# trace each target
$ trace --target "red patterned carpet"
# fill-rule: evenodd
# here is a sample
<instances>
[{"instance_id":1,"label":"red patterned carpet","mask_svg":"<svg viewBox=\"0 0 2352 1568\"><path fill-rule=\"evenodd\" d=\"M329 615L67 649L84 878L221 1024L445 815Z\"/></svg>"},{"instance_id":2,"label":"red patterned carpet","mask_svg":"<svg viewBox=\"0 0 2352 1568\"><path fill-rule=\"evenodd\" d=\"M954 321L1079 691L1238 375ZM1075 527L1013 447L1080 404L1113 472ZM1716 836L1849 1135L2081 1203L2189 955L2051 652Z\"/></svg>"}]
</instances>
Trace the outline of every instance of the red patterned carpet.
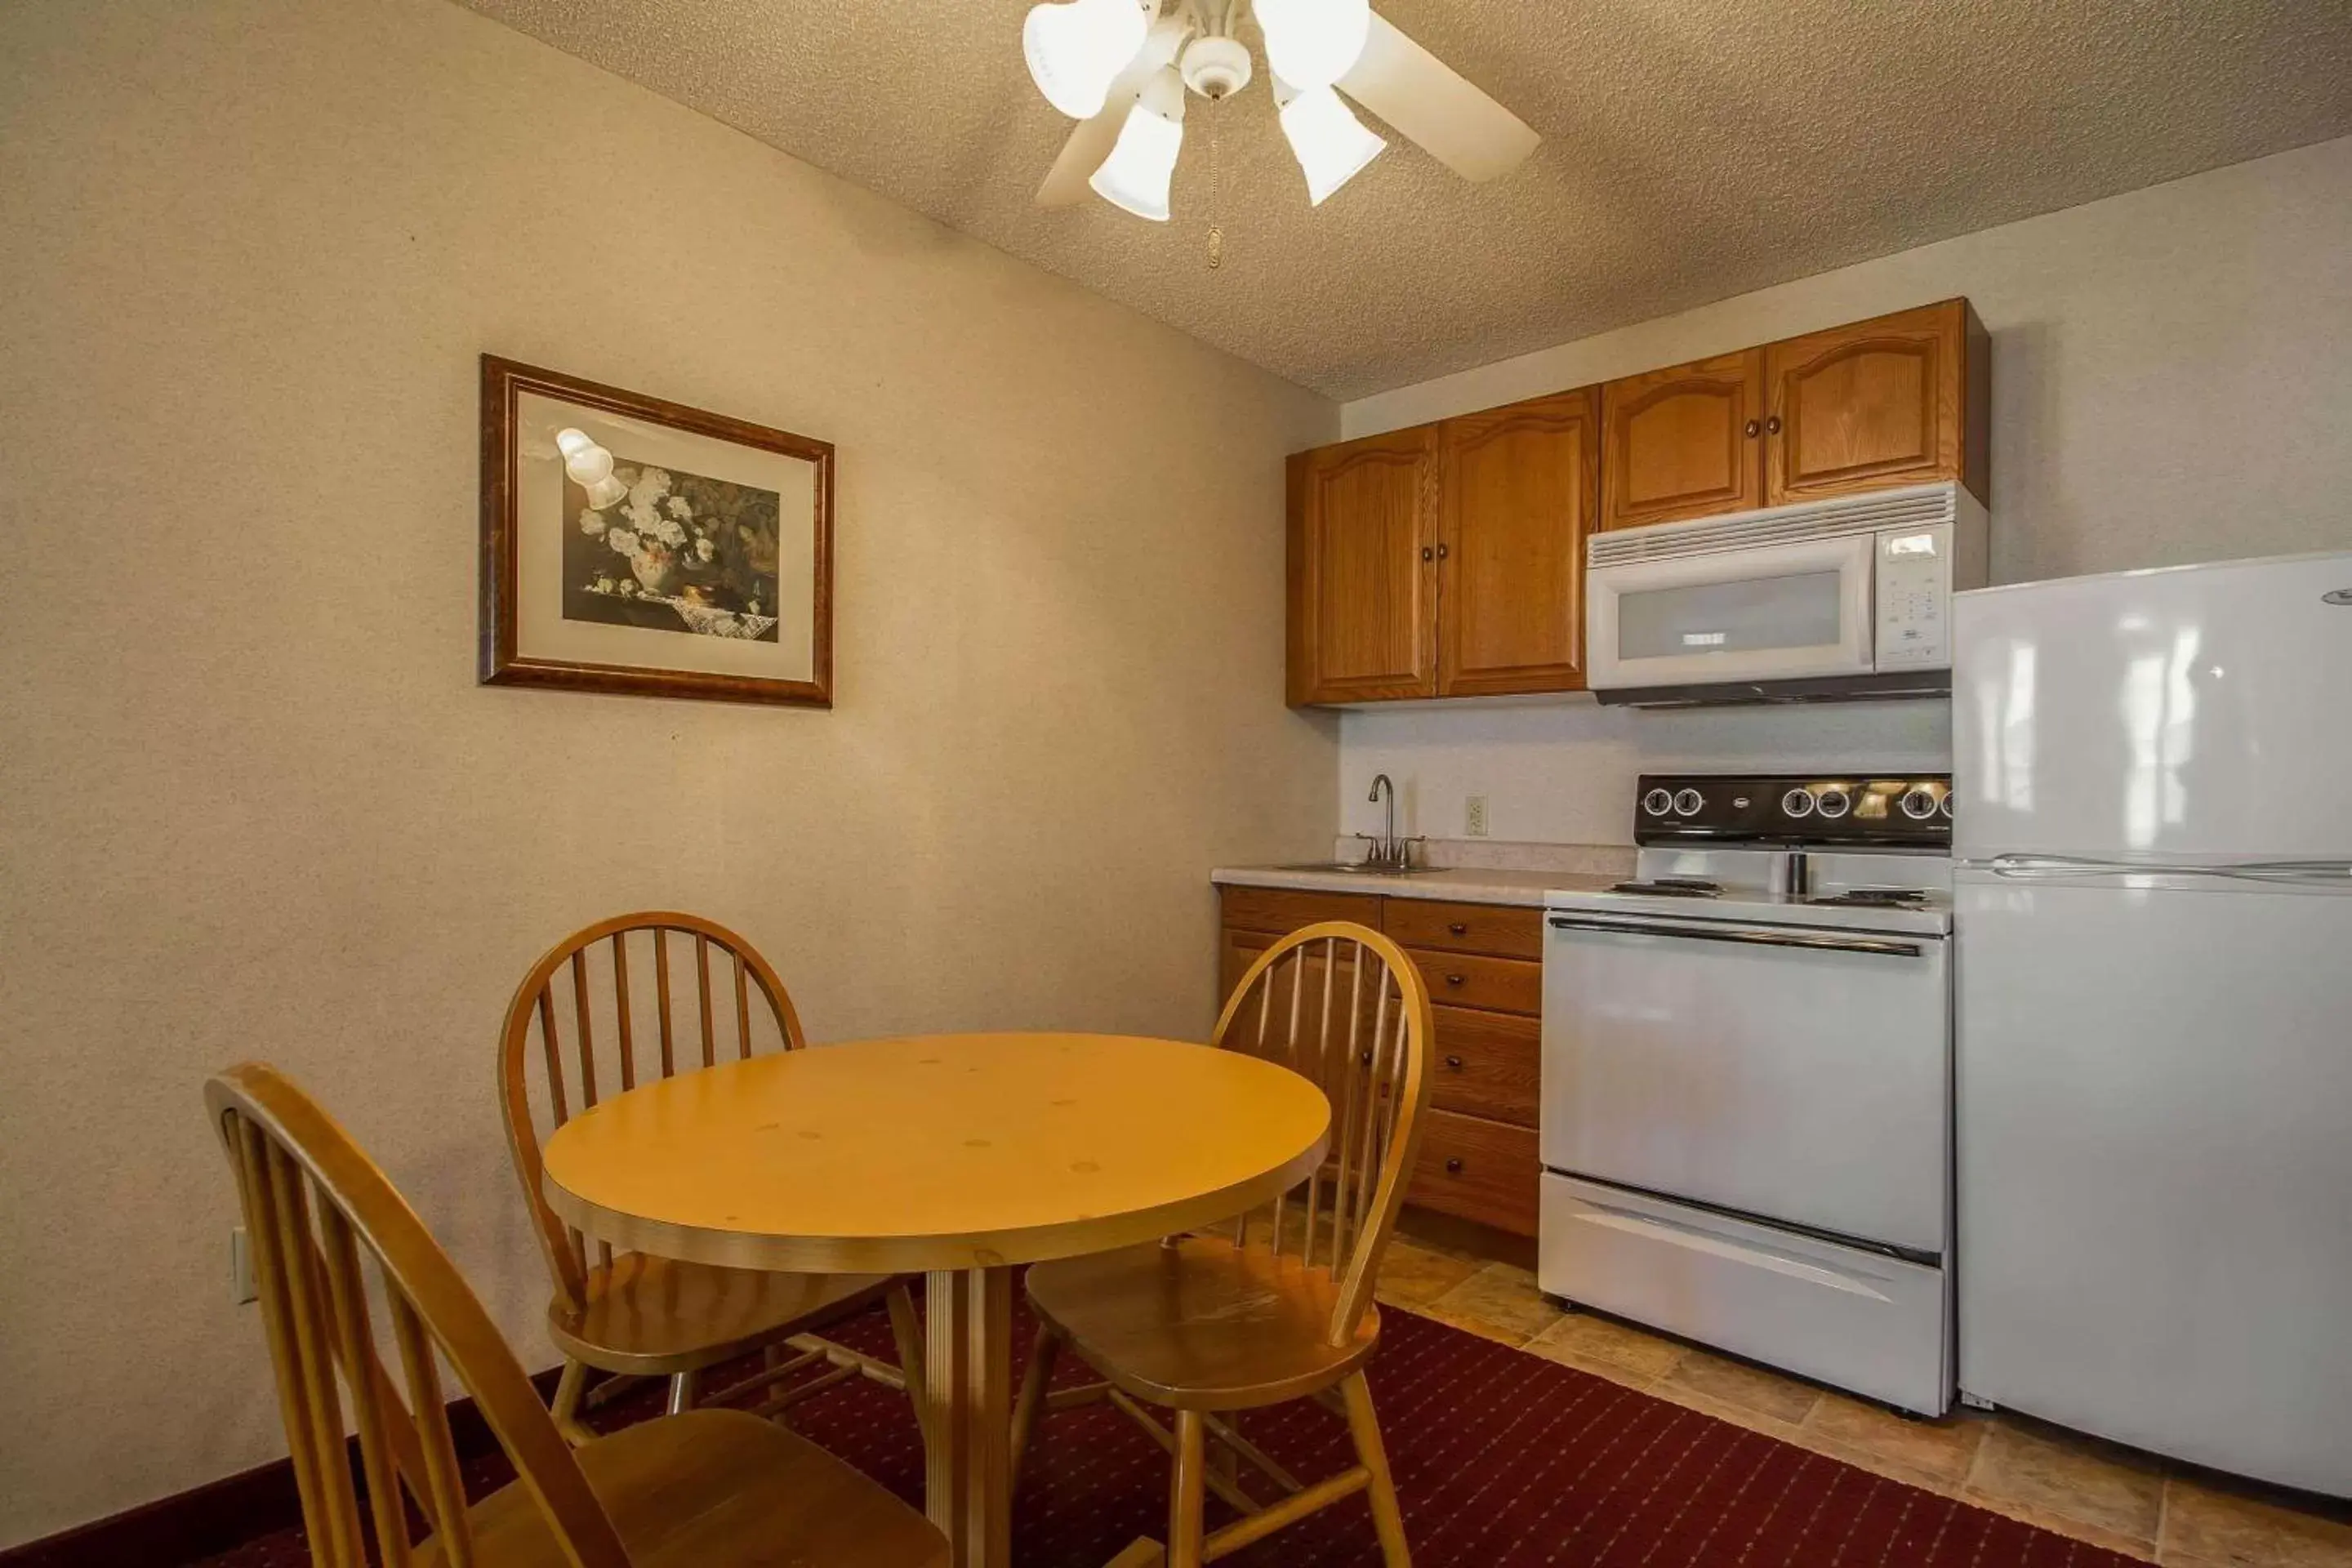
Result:
<instances>
[{"instance_id":1,"label":"red patterned carpet","mask_svg":"<svg viewBox=\"0 0 2352 1568\"><path fill-rule=\"evenodd\" d=\"M1388 1310L1371 1377L1418 1568L1627 1568L1692 1564L1740 1568L2109 1568L2130 1560L1902 1485L1399 1310ZM1117 1411L1097 1405L1044 1419L1016 1500L1015 1556L1022 1568L1097 1568L1139 1535L1164 1536L1166 1457ZM915 1426L901 1396L854 1379L798 1407L792 1425L910 1500L919 1499L921 1467ZM1363 1504L1350 1499L1225 1561L1249 1568L1378 1568L1380 1556ZM1339 1418L1304 1403L1244 1417L1244 1431L1276 1458L1310 1479L1343 1468L1349 1452ZM288 1531L202 1562L202 1568L301 1568L310 1562L299 1531ZM887 1326L877 1309L834 1336L889 1359ZM653 1392L611 1413L617 1423L650 1415L657 1396ZM495 1458L475 1466L481 1487L506 1479ZM1058 1380L1085 1381L1082 1369L1065 1366ZM1212 1527L1230 1516L1212 1499Z\"/></svg>"}]
</instances>

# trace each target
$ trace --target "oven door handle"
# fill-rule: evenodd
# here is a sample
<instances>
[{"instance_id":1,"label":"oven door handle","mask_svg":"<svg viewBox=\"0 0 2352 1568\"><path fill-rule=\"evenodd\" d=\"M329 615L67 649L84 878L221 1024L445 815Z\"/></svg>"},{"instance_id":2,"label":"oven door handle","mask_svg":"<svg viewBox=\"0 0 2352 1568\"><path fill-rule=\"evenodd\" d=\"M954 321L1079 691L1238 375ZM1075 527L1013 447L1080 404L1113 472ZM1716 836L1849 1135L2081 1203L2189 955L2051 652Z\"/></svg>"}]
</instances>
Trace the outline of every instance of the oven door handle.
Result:
<instances>
[{"instance_id":1,"label":"oven door handle","mask_svg":"<svg viewBox=\"0 0 2352 1568\"><path fill-rule=\"evenodd\" d=\"M1553 916L1548 921L1553 929L1586 931L1617 934L1675 937L1758 945L1916 959L1924 955L1921 943L1873 938L1805 934L1732 926L1703 927Z\"/></svg>"}]
</instances>

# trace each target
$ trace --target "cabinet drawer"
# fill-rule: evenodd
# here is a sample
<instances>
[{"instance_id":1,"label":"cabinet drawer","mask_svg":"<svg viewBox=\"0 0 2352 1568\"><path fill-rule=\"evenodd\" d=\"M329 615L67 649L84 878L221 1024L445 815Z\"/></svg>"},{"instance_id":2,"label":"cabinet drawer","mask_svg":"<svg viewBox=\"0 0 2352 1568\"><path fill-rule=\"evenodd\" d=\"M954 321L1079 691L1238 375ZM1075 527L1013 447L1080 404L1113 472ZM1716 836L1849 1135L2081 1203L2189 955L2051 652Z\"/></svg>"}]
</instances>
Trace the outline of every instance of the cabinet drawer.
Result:
<instances>
[{"instance_id":1,"label":"cabinet drawer","mask_svg":"<svg viewBox=\"0 0 2352 1568\"><path fill-rule=\"evenodd\" d=\"M1432 1104L1443 1109L1532 1128L1538 1124L1539 1078L1539 1019L1440 1005L1432 1009L1435 1025Z\"/></svg>"},{"instance_id":2,"label":"cabinet drawer","mask_svg":"<svg viewBox=\"0 0 2352 1568\"><path fill-rule=\"evenodd\" d=\"M1411 950L1409 953L1422 973L1433 1004L1537 1016L1541 1012L1542 970L1541 963L1452 952Z\"/></svg>"},{"instance_id":3,"label":"cabinet drawer","mask_svg":"<svg viewBox=\"0 0 2352 1568\"><path fill-rule=\"evenodd\" d=\"M1538 1134L1533 1131L1433 1109L1426 1113L1427 1122L1406 1201L1423 1207L1481 1222L1514 1234L1533 1237L1538 1227L1539 1166Z\"/></svg>"},{"instance_id":4,"label":"cabinet drawer","mask_svg":"<svg viewBox=\"0 0 2352 1568\"><path fill-rule=\"evenodd\" d=\"M1530 960L1539 959L1541 952L1542 913L1538 909L1391 898L1384 903L1385 931L1402 945Z\"/></svg>"},{"instance_id":5,"label":"cabinet drawer","mask_svg":"<svg viewBox=\"0 0 2352 1568\"><path fill-rule=\"evenodd\" d=\"M1226 885L1222 890L1222 918L1224 925L1281 935L1320 921L1349 921L1379 930L1381 899L1371 896Z\"/></svg>"}]
</instances>

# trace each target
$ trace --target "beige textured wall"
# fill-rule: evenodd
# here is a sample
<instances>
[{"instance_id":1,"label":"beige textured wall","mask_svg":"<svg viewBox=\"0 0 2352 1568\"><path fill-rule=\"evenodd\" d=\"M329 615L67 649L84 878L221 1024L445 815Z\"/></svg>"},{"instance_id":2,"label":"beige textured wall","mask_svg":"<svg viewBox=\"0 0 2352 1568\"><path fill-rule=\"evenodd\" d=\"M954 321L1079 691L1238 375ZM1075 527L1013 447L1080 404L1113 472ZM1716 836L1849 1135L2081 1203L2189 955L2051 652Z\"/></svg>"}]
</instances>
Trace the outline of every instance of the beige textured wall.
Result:
<instances>
[{"instance_id":1,"label":"beige textured wall","mask_svg":"<svg viewBox=\"0 0 2352 1568\"><path fill-rule=\"evenodd\" d=\"M740 925L776 959L817 1039L901 1029L1034 1025L1197 1032L1210 1021L1213 862L1299 854L1331 834L1332 729L1282 707L1281 454L1335 436L1336 406L440 0L83 4L0 7L0 1546L200 1482L281 1451L257 1319L226 1300L229 1183L198 1106L202 1075L242 1056L270 1058L310 1082L385 1162L538 1365L543 1292L490 1100L492 1030L517 974L553 936L601 912L675 902ZM476 354L485 349L830 438L840 447L839 707L829 714L475 686Z\"/></svg>"},{"instance_id":2,"label":"beige textured wall","mask_svg":"<svg viewBox=\"0 0 2352 1568\"><path fill-rule=\"evenodd\" d=\"M1958 294L1971 298L1992 336L1993 574L2001 582L2352 545L2352 138L2346 138L1953 239L1345 405L1346 434L1374 433L1789 336ZM1546 707L1351 711L1343 721L1339 804L1344 830L1366 828L1365 781L1390 771L1420 833L1459 836L1466 795L1487 793L1493 835L1533 841L1622 842L1630 836L1637 773L1690 767L1948 766L1948 704L1892 704L1749 713L1631 713L1580 702Z\"/></svg>"}]
</instances>

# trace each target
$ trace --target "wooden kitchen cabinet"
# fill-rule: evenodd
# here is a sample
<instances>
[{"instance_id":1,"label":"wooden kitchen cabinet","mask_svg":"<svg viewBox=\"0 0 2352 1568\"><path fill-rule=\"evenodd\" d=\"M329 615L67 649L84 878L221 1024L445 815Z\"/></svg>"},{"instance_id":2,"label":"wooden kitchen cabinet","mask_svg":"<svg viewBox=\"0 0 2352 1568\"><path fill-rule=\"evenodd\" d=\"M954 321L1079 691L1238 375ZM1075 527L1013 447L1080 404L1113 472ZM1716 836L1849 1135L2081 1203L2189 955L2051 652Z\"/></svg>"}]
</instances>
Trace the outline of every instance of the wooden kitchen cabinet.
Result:
<instances>
[{"instance_id":1,"label":"wooden kitchen cabinet","mask_svg":"<svg viewBox=\"0 0 2352 1568\"><path fill-rule=\"evenodd\" d=\"M1896 486L1959 479L1981 500L1988 489L1990 360L1986 331L1967 301L1958 299L1774 343L1766 349L1765 505L1780 505Z\"/></svg>"},{"instance_id":2,"label":"wooden kitchen cabinet","mask_svg":"<svg viewBox=\"0 0 2352 1568\"><path fill-rule=\"evenodd\" d=\"M1582 689L1584 683L1584 548L1599 509L1599 425L1596 390L1588 388L1446 421L1442 426L1442 493L1438 541L1439 696L1492 695Z\"/></svg>"},{"instance_id":3,"label":"wooden kitchen cabinet","mask_svg":"<svg viewBox=\"0 0 2352 1568\"><path fill-rule=\"evenodd\" d=\"M1288 468L1288 700L1292 705L1433 696L1437 690L1435 621L1440 451L1440 428L1427 425L1293 455Z\"/></svg>"},{"instance_id":4,"label":"wooden kitchen cabinet","mask_svg":"<svg viewBox=\"0 0 2352 1568\"><path fill-rule=\"evenodd\" d=\"M1536 1233L1539 1163L1538 1127L1540 1082L1541 910L1534 908L1229 886L1221 889L1220 1006L1252 961L1282 934L1319 921L1349 920L1385 932L1404 948L1432 990L1434 1035L1430 1044L1431 1101L1421 1151L1408 1184L1407 1203L1524 1237ZM1310 966L1305 978L1311 994L1320 973Z\"/></svg>"},{"instance_id":5,"label":"wooden kitchen cabinet","mask_svg":"<svg viewBox=\"0 0 2352 1568\"><path fill-rule=\"evenodd\" d=\"M1602 529L1618 529L1753 509L1765 504L1760 455L1766 397L1765 351L1748 350L1612 381L1602 388Z\"/></svg>"}]
</instances>

